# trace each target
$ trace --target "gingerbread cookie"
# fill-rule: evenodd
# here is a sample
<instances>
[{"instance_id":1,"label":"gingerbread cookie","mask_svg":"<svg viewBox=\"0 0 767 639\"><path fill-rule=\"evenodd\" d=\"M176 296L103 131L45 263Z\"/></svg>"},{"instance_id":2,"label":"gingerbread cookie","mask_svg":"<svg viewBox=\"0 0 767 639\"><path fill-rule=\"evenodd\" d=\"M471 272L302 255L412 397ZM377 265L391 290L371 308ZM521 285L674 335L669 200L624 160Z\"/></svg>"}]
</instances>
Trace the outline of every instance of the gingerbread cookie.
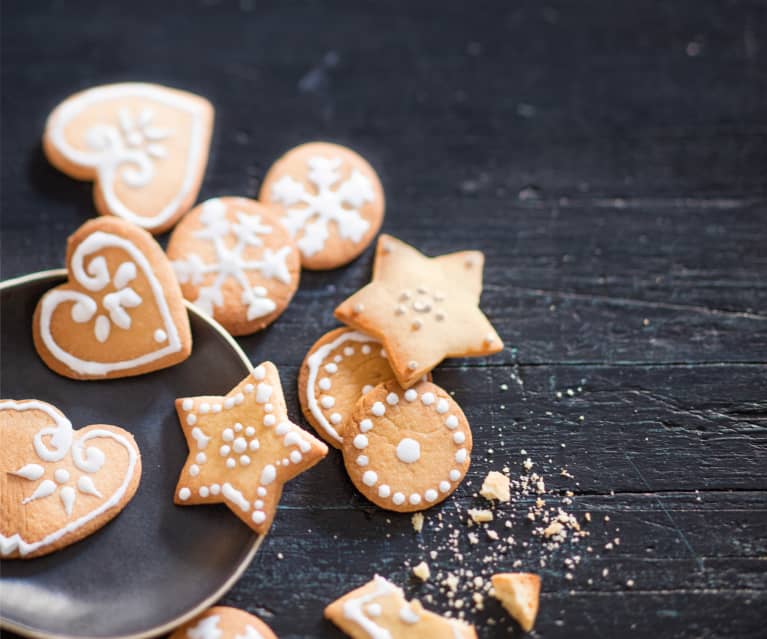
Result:
<instances>
[{"instance_id":1,"label":"gingerbread cookie","mask_svg":"<svg viewBox=\"0 0 767 639\"><path fill-rule=\"evenodd\" d=\"M33 319L35 348L47 366L59 374L76 379L101 379L137 375L173 365L186 359L191 352L191 333L187 313L178 283L169 263L158 243L145 231L123 220L109 217L89 220L67 240L67 262L69 281L45 293L38 304Z\"/></svg>"},{"instance_id":2,"label":"gingerbread cookie","mask_svg":"<svg viewBox=\"0 0 767 639\"><path fill-rule=\"evenodd\" d=\"M391 366L401 385L407 388L447 357L481 356L502 351L503 345L500 338L478 306L482 285L483 254L477 251L467 251L429 258L394 237L382 234L377 245L372 282L343 302L335 311L336 318L358 330L372 335L381 341L389 356Z\"/></svg>"},{"instance_id":3,"label":"gingerbread cookie","mask_svg":"<svg viewBox=\"0 0 767 639\"><path fill-rule=\"evenodd\" d=\"M367 247L381 226L385 208L384 193L378 176L366 160L348 148L324 142L302 144L289 151L269 169L261 188L259 199L273 207L281 214L283 223L295 237L302 256L302 264L305 268L323 270L339 267L353 260Z\"/></svg>"},{"instance_id":4,"label":"gingerbread cookie","mask_svg":"<svg viewBox=\"0 0 767 639\"><path fill-rule=\"evenodd\" d=\"M174 230L168 245L167 252L186 298L218 321L233 335L250 334L267 326L284 311L298 287L300 272L300 255L291 237L272 210L253 200L235 197L209 199L188 213Z\"/></svg>"},{"instance_id":5,"label":"gingerbread cookie","mask_svg":"<svg viewBox=\"0 0 767 639\"><path fill-rule=\"evenodd\" d=\"M176 410L189 447L189 456L181 472L175 495L175 504L182 505L224 503L257 534L265 534L271 525L284 483L313 466L327 454L327 446L288 420L285 402L277 369L270 361L260 365L224 397L210 396L176 399Z\"/></svg>"},{"instance_id":6,"label":"gingerbread cookie","mask_svg":"<svg viewBox=\"0 0 767 639\"><path fill-rule=\"evenodd\" d=\"M139 450L131 434L114 425L90 425L75 431L70 421L54 406L38 400L0 400L0 547L0 558L32 558L53 552L88 536L119 514L136 492L141 474L141 462Z\"/></svg>"},{"instance_id":7,"label":"gingerbread cookie","mask_svg":"<svg viewBox=\"0 0 767 639\"><path fill-rule=\"evenodd\" d=\"M421 382L405 392L396 381L389 381L374 388L358 401L345 428L343 443L344 462L350 478L363 495L382 508L402 512L422 510L442 501L454 492L469 468L472 439L469 425L461 409L445 390L430 382Z\"/></svg>"},{"instance_id":8,"label":"gingerbread cookie","mask_svg":"<svg viewBox=\"0 0 767 639\"><path fill-rule=\"evenodd\" d=\"M324 615L352 639L477 639L476 631L472 626L458 619L449 619L425 610L417 600L407 602L401 589L384 578L377 575L370 582L343 596L326 607Z\"/></svg>"},{"instance_id":9,"label":"gingerbread cookie","mask_svg":"<svg viewBox=\"0 0 767 639\"><path fill-rule=\"evenodd\" d=\"M255 616L237 608L221 606L214 606L177 629L170 635L169 639L277 639L276 635L265 623Z\"/></svg>"},{"instance_id":10,"label":"gingerbread cookie","mask_svg":"<svg viewBox=\"0 0 767 639\"><path fill-rule=\"evenodd\" d=\"M157 234L169 229L192 205L197 197L206 165L213 122L213 106L202 97L186 92L146 83L123 83L99 86L74 94L57 106L48 118L43 139L43 148L50 162L60 170L73 178L94 182L94 202L101 215L115 215Z\"/></svg>"},{"instance_id":11,"label":"gingerbread cookie","mask_svg":"<svg viewBox=\"0 0 767 639\"><path fill-rule=\"evenodd\" d=\"M541 582L540 576L530 573L500 573L492 576L492 581L495 597L499 599L508 612L520 625L525 632L532 631L538 611Z\"/></svg>"}]
</instances>

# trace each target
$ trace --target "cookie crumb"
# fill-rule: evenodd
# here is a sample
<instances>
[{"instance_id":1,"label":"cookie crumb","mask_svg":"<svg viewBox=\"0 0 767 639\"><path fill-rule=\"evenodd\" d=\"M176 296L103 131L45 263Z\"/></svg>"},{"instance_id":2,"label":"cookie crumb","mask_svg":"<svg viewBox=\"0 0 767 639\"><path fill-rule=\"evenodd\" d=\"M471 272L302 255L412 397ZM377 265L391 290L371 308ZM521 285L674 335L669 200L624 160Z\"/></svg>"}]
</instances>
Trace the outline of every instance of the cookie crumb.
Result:
<instances>
[{"instance_id":1,"label":"cookie crumb","mask_svg":"<svg viewBox=\"0 0 767 639\"><path fill-rule=\"evenodd\" d=\"M484 509L469 509L468 513L471 519L476 523L484 523L489 522L493 520L493 514L490 510Z\"/></svg>"},{"instance_id":2,"label":"cookie crumb","mask_svg":"<svg viewBox=\"0 0 767 639\"><path fill-rule=\"evenodd\" d=\"M488 500L497 500L500 502L510 502L510 482L508 477L501 473L496 471L490 471L483 482L480 492L481 496Z\"/></svg>"},{"instance_id":3,"label":"cookie crumb","mask_svg":"<svg viewBox=\"0 0 767 639\"><path fill-rule=\"evenodd\" d=\"M424 560L420 562L420 563L413 567L412 571L415 576L424 582L430 578L431 574L429 567Z\"/></svg>"},{"instance_id":4,"label":"cookie crumb","mask_svg":"<svg viewBox=\"0 0 767 639\"><path fill-rule=\"evenodd\" d=\"M424 518L423 514L420 512L415 512L412 517L411 520L414 531L421 532L423 528Z\"/></svg>"}]
</instances>

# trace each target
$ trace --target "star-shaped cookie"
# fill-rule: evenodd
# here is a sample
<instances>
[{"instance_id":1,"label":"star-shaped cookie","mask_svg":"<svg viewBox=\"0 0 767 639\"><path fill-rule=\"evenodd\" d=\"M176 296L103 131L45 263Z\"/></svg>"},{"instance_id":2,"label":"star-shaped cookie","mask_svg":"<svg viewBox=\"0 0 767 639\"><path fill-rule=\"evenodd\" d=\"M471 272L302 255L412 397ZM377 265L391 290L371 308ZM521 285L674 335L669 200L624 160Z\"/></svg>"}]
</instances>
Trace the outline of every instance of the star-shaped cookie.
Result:
<instances>
[{"instance_id":1,"label":"star-shaped cookie","mask_svg":"<svg viewBox=\"0 0 767 639\"><path fill-rule=\"evenodd\" d=\"M503 342L478 306L482 287L483 254L478 251L465 251L429 258L405 243L389 235L381 235L377 245L372 282L350 297L337 307L334 314L341 321L380 340L387 351L391 366L400 384L407 389L447 357L481 356L502 351Z\"/></svg>"},{"instance_id":2,"label":"star-shaped cookie","mask_svg":"<svg viewBox=\"0 0 767 639\"><path fill-rule=\"evenodd\" d=\"M327 454L327 446L289 420L277 369L270 361L260 365L225 396L206 396L176 399L176 408L189 449L189 456L181 472L174 499L177 505L224 503L257 534L265 534L272 523L284 483L313 466Z\"/></svg>"}]
</instances>

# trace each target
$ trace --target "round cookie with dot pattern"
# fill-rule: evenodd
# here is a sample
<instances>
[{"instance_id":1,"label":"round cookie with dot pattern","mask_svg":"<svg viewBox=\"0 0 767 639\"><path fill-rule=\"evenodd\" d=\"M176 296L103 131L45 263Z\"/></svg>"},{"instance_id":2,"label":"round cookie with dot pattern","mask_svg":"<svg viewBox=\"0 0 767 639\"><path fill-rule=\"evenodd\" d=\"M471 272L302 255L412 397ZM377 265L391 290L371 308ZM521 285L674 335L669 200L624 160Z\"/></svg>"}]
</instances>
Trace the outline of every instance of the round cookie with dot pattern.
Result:
<instances>
[{"instance_id":1,"label":"round cookie with dot pattern","mask_svg":"<svg viewBox=\"0 0 767 639\"><path fill-rule=\"evenodd\" d=\"M255 616L243 610L231 607L221 606L214 606L174 631L168 639L278 639L272 631L265 623Z\"/></svg>"},{"instance_id":2,"label":"round cookie with dot pattern","mask_svg":"<svg viewBox=\"0 0 767 639\"><path fill-rule=\"evenodd\" d=\"M395 380L378 386L360 398L346 424L343 445L344 463L354 484L369 500L384 509L402 512L422 510L442 501L455 491L469 469L472 438L470 427L462 410L443 388L424 380L404 391Z\"/></svg>"}]
</instances>

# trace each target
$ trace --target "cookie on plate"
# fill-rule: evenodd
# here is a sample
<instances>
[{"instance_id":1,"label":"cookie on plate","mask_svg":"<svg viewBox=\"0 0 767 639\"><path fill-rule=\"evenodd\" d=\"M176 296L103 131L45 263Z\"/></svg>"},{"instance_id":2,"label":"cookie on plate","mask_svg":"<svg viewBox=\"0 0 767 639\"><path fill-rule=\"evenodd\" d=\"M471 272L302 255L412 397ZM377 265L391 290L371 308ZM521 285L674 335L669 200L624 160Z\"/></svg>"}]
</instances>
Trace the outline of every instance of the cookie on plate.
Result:
<instances>
[{"instance_id":1,"label":"cookie on plate","mask_svg":"<svg viewBox=\"0 0 767 639\"><path fill-rule=\"evenodd\" d=\"M255 616L237 608L221 606L214 606L177 629L171 634L169 639L277 639L276 635L265 623Z\"/></svg>"},{"instance_id":2,"label":"cookie on plate","mask_svg":"<svg viewBox=\"0 0 767 639\"><path fill-rule=\"evenodd\" d=\"M213 122L213 107L205 98L187 92L147 83L122 83L93 87L70 96L56 107L48 118L43 139L43 149L50 162L60 170L73 178L94 182L94 202L101 215L115 215L157 234L169 229L193 204L198 194L207 161Z\"/></svg>"},{"instance_id":3,"label":"cookie on plate","mask_svg":"<svg viewBox=\"0 0 767 639\"><path fill-rule=\"evenodd\" d=\"M401 589L377 574L370 582L350 592L328 605L325 610L325 617L331 621L352 639L476 639L477 635L474 627L458 619L449 619L424 609L417 600L407 602Z\"/></svg>"},{"instance_id":4,"label":"cookie on plate","mask_svg":"<svg viewBox=\"0 0 767 639\"><path fill-rule=\"evenodd\" d=\"M140 480L141 470L140 452L131 434L116 426L99 424L87 426L75 431L70 421L56 407L38 400L0 400L0 547L0 558L32 558L53 552L88 536L118 515L135 494Z\"/></svg>"},{"instance_id":5,"label":"cookie on plate","mask_svg":"<svg viewBox=\"0 0 767 639\"><path fill-rule=\"evenodd\" d=\"M538 611L541 582L540 576L530 573L500 573L491 576L495 597L499 599L508 612L520 625L525 632L532 631Z\"/></svg>"},{"instance_id":6,"label":"cookie on plate","mask_svg":"<svg viewBox=\"0 0 767 639\"><path fill-rule=\"evenodd\" d=\"M377 386L358 401L345 428L342 451L346 468L352 481L364 496L381 508L402 512L422 510L442 501L454 492L469 468L472 445L471 431L462 410L446 391L433 383L424 381L405 391L394 380Z\"/></svg>"},{"instance_id":7,"label":"cookie on plate","mask_svg":"<svg viewBox=\"0 0 767 639\"><path fill-rule=\"evenodd\" d=\"M476 251L463 251L429 259L412 247L391 236L381 235L377 246L372 282L343 302L335 311L336 318L348 325L379 339L388 353L391 366L402 386L408 388L447 357L482 356L503 350L502 341L478 306L482 287L483 253Z\"/></svg>"},{"instance_id":8,"label":"cookie on plate","mask_svg":"<svg viewBox=\"0 0 767 639\"><path fill-rule=\"evenodd\" d=\"M258 198L280 213L283 223L296 239L302 258L302 266L309 269L323 270L336 268L350 262L364 251L380 228L383 220L385 205L383 189L376 173L366 160L346 147L324 142L312 142L293 148L274 163L265 177Z\"/></svg>"},{"instance_id":9,"label":"cookie on plate","mask_svg":"<svg viewBox=\"0 0 767 639\"><path fill-rule=\"evenodd\" d=\"M257 367L225 396L206 396L176 399L176 409L189 449L189 456L181 472L174 499L177 505L193 505L223 503L257 534L265 534L271 525L281 495L283 484L318 463L328 452L327 446L289 420L277 369L270 361Z\"/></svg>"},{"instance_id":10,"label":"cookie on plate","mask_svg":"<svg viewBox=\"0 0 767 639\"><path fill-rule=\"evenodd\" d=\"M163 251L149 233L121 219L106 216L88 221L67 240L68 281L46 292L37 305L33 321L33 333L36 350L48 367L64 376L77 379L102 379L138 375L177 364L190 356L192 343L188 316L177 280Z\"/></svg>"},{"instance_id":11,"label":"cookie on plate","mask_svg":"<svg viewBox=\"0 0 767 639\"><path fill-rule=\"evenodd\" d=\"M253 200L237 197L213 198L196 207L182 219L171 235L167 251L185 297L206 313L212 316L234 335L250 334L267 326L284 311L298 287L300 272L300 255L291 236L271 209Z\"/></svg>"}]
</instances>

